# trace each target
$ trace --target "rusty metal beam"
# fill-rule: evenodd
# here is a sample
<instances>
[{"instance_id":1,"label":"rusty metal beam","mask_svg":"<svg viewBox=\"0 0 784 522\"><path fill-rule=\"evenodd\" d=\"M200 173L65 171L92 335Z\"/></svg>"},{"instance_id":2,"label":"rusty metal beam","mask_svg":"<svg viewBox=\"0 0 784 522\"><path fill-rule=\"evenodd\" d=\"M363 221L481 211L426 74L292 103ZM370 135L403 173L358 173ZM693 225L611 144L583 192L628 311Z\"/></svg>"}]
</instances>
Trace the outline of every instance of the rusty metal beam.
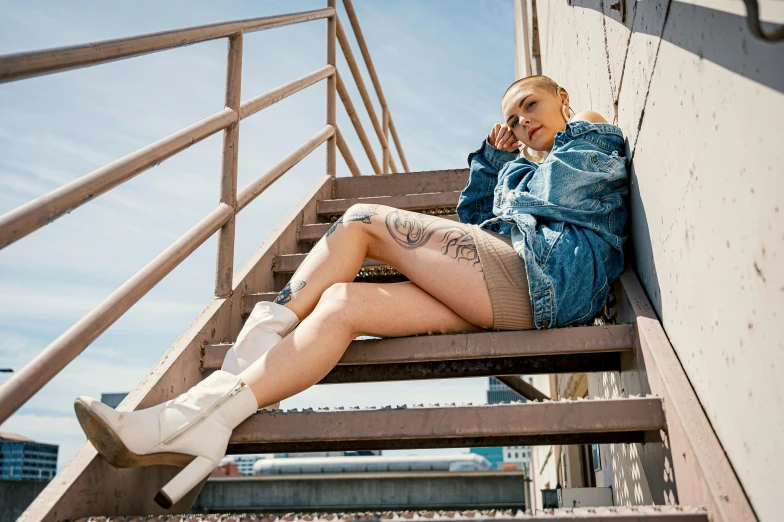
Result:
<instances>
[{"instance_id":1,"label":"rusty metal beam","mask_svg":"<svg viewBox=\"0 0 784 522\"><path fill-rule=\"evenodd\" d=\"M388 106L372 60L364 36L351 0L344 0L344 5L348 18L367 68L370 77L383 111L385 110L388 114ZM392 131L396 146L405 172L410 171L398 137L391 120L391 115L388 116L388 125Z\"/></svg>"},{"instance_id":2,"label":"rusty metal beam","mask_svg":"<svg viewBox=\"0 0 784 522\"><path fill-rule=\"evenodd\" d=\"M31 361L0 386L0 425L8 418L77 356L92 342L197 248L208 239L234 215L232 209L223 203L219 206L116 290L91 311L45 348Z\"/></svg>"},{"instance_id":3,"label":"rusty metal beam","mask_svg":"<svg viewBox=\"0 0 784 522\"><path fill-rule=\"evenodd\" d=\"M240 105L240 119L243 119L256 113L306 88L334 75L337 71L333 65L327 65L319 69L244 102Z\"/></svg>"},{"instance_id":4,"label":"rusty metal beam","mask_svg":"<svg viewBox=\"0 0 784 522\"><path fill-rule=\"evenodd\" d=\"M236 221L235 216L237 208L237 185L239 130L239 120L224 129L222 149L222 156L220 190L220 202L232 209L232 215L218 232L215 277L215 289L214 293L216 297L226 297L231 294L234 262L235 225ZM225 107L239 113L241 101L242 67L243 49L243 35L240 33L228 39L227 66L225 92Z\"/></svg>"},{"instance_id":5,"label":"rusty metal beam","mask_svg":"<svg viewBox=\"0 0 784 522\"><path fill-rule=\"evenodd\" d=\"M757 518L725 452L685 372L683 367L637 277L631 269L626 269L620 278L621 292L617 292L619 317L635 321L635 349L624 364L624 372L643 382L642 391L661 397L667 405L668 442L665 447L671 456L664 465L671 475L669 481L677 486L677 502L705 506L714 522L754 522Z\"/></svg>"},{"instance_id":6,"label":"rusty metal beam","mask_svg":"<svg viewBox=\"0 0 784 522\"><path fill-rule=\"evenodd\" d=\"M598 372L619 371L621 364L619 353L592 353L584 354L513 357L496 358L480 360L461 360L427 361L415 363L404 363L337 366L317 384L324 384L433 379L443 379L508 375L523 375L568 373L577 371Z\"/></svg>"},{"instance_id":7,"label":"rusty metal beam","mask_svg":"<svg viewBox=\"0 0 784 522\"><path fill-rule=\"evenodd\" d=\"M327 126L288 155L278 162L271 168L244 188L237 196L237 213L243 209L275 181L312 152L325 141L334 134L334 127Z\"/></svg>"},{"instance_id":8,"label":"rusty metal beam","mask_svg":"<svg viewBox=\"0 0 784 522\"><path fill-rule=\"evenodd\" d=\"M340 512L293 512L289 510L273 512L266 505L258 509L241 508L249 513L238 517L234 514L199 514L197 519L207 522L221 522L239 518L245 521L284 522L385 522L391 520L431 520L435 522L637 522L710 522L707 513L699 507L654 505L650 506L622 506L556 509L534 514L525 514L508 506L495 506L489 510L480 509L448 510L419 510L391 511L383 506L369 507L364 511L353 512L342 508ZM178 515L162 515L155 517L145 516L146 522L190 522L197 518L190 514ZM126 522L126 517L100 517L101 522ZM282 476L278 479L274 476L269 476L273 480L308 480L300 476ZM330 480L330 476L319 477L318 479L307 477L311 480L325 479ZM235 480L234 476L212 480ZM260 477L253 477L253 480L268 479ZM394 472L383 472L386 477ZM345 472L337 478L346 478ZM474 476L483 472L470 472ZM508 471L503 475L515 473Z\"/></svg>"},{"instance_id":9,"label":"rusty metal beam","mask_svg":"<svg viewBox=\"0 0 784 522\"><path fill-rule=\"evenodd\" d=\"M364 176L357 178L344 177L335 180L333 199L347 199L363 197L396 196L415 194L454 191L462 191L468 181L469 169L468 168L453 169L416 172L383 176Z\"/></svg>"},{"instance_id":10,"label":"rusty metal beam","mask_svg":"<svg viewBox=\"0 0 784 522\"><path fill-rule=\"evenodd\" d=\"M542 401L550 398L535 387L518 376L510 375L500 375L494 377L499 381L524 398L531 401L540 400Z\"/></svg>"},{"instance_id":11,"label":"rusty metal beam","mask_svg":"<svg viewBox=\"0 0 784 522\"><path fill-rule=\"evenodd\" d=\"M529 402L524 404L432 407L414 407L321 411L263 411L254 415L237 427L231 437L228 453L263 453L342 450L347 449L392 449L521 445L613 443L622 442L660 442L660 431L666 427L660 398L648 398L604 399L563 402Z\"/></svg>"},{"instance_id":12,"label":"rusty metal beam","mask_svg":"<svg viewBox=\"0 0 784 522\"><path fill-rule=\"evenodd\" d=\"M348 210L348 208L355 204L379 204L388 206L399 209L422 209L444 207L453 207L457 205L461 191L451 191L449 192L441 192L418 194L413 194L402 196L389 196L343 199L337 199L320 201L318 207L318 213L322 215L337 215L342 214Z\"/></svg>"},{"instance_id":13,"label":"rusty metal beam","mask_svg":"<svg viewBox=\"0 0 784 522\"><path fill-rule=\"evenodd\" d=\"M336 79L333 74L327 79L326 92L326 125L337 129L336 102ZM337 15L327 18L326 43L326 59L327 65L336 66L336 31ZM336 178L337 148L336 150L337 140L334 134L328 138L326 146L326 174ZM327 8L334 10L336 6L336 0L327 0Z\"/></svg>"},{"instance_id":14,"label":"rusty metal beam","mask_svg":"<svg viewBox=\"0 0 784 522\"><path fill-rule=\"evenodd\" d=\"M338 128L336 127L337 146L340 151L343 158L353 177L354 176L361 176L361 172L352 155L348 146Z\"/></svg>"},{"instance_id":15,"label":"rusty metal beam","mask_svg":"<svg viewBox=\"0 0 784 522\"><path fill-rule=\"evenodd\" d=\"M308 254L287 254L283 255L275 256L275 263L273 269L275 273L291 273L295 272L305 259ZM366 259L361 266L365 267L386 266L382 263L375 260Z\"/></svg>"},{"instance_id":16,"label":"rusty metal beam","mask_svg":"<svg viewBox=\"0 0 784 522\"><path fill-rule=\"evenodd\" d=\"M93 200L102 194L134 177L142 172L194 144L238 121L237 113L229 107L222 111L81 177L0 216L0 249L5 247L18 240L46 224L50 223L81 205Z\"/></svg>"},{"instance_id":17,"label":"rusty metal beam","mask_svg":"<svg viewBox=\"0 0 784 522\"><path fill-rule=\"evenodd\" d=\"M337 72L337 91L342 101L347 114L352 123L375 174L381 174L381 170L369 139L360 120L353 103L350 98L348 91L342 79L341 75Z\"/></svg>"},{"instance_id":18,"label":"rusty metal beam","mask_svg":"<svg viewBox=\"0 0 784 522\"><path fill-rule=\"evenodd\" d=\"M349 42L339 18L336 17L337 23L337 38L351 73L366 109L372 125L375 131L382 148L388 146L383 131L382 127L372 103L366 86L359 70L357 63L350 46ZM393 159L390 156L390 165L393 173L398 171Z\"/></svg>"},{"instance_id":19,"label":"rusty metal beam","mask_svg":"<svg viewBox=\"0 0 784 522\"><path fill-rule=\"evenodd\" d=\"M332 7L310 11L213 24L98 42L87 44L0 56L0 83L108 62L158 51L231 36L241 33L246 33L331 17L336 13Z\"/></svg>"},{"instance_id":20,"label":"rusty metal beam","mask_svg":"<svg viewBox=\"0 0 784 522\"><path fill-rule=\"evenodd\" d=\"M403 172L406 173L410 172L410 169L408 165L407 160L404 154L398 134L390 113L389 118L389 127L392 137L397 149L403 168Z\"/></svg>"},{"instance_id":21,"label":"rusty metal beam","mask_svg":"<svg viewBox=\"0 0 784 522\"><path fill-rule=\"evenodd\" d=\"M348 367L372 367L377 379L382 378L392 365L403 365L411 363L434 363L436 375L453 373L446 363L462 361L482 371L486 375L517 375L529 373L542 373L542 371L495 371L508 365L521 365L514 359L557 357L567 360L574 360L576 365L590 360L578 360L580 356L607 355L604 365L617 367L619 353L631 351L634 343L632 325L606 325L577 327L561 329L513 331L407 337L375 340L356 340L351 343L335 368ZM218 369L231 344L213 344L205 347L203 369ZM533 370L540 367L537 362L527 365Z\"/></svg>"},{"instance_id":22,"label":"rusty metal beam","mask_svg":"<svg viewBox=\"0 0 784 522\"><path fill-rule=\"evenodd\" d=\"M405 363L340 365L333 368L318 384L344 384L349 383L444 379L492 376L498 378L504 375L528 375L569 373L577 371L590 372L601 372L620 371L621 367L620 354L610 352L564 355L546 355L496 358L481 360L458 360L428 361ZM206 347L203 362L203 370L218 369L222 360L217 360L220 353L224 353L230 345L211 345Z\"/></svg>"}]
</instances>

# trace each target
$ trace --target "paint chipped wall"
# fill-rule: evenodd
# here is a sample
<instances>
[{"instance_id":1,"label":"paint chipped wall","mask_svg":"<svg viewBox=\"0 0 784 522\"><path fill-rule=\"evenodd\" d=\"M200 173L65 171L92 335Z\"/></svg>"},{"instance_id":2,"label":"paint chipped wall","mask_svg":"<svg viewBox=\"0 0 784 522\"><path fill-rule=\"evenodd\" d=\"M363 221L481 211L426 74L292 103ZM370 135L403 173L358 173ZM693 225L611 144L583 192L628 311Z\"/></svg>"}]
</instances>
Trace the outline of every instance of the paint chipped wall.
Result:
<instances>
[{"instance_id":1,"label":"paint chipped wall","mask_svg":"<svg viewBox=\"0 0 784 522\"><path fill-rule=\"evenodd\" d=\"M531 481L530 485L531 507L532 511L543 510L541 489L554 489L557 484L557 462L554 454L555 447L551 445L543 445L541 446L531 446ZM551 396L550 379L548 375L532 375L531 384L546 395Z\"/></svg>"},{"instance_id":2,"label":"paint chipped wall","mask_svg":"<svg viewBox=\"0 0 784 522\"><path fill-rule=\"evenodd\" d=\"M596 110L623 129L633 158L631 244L629 263L633 264L738 476L761 520L777 520L777 493L784 488L784 452L779 448L784 426L784 393L779 381L784 374L784 150L784 45L762 42L748 32L743 2L737 1L710 1L625 0L625 19L610 0L538 0L537 4L542 70L568 89L574 110ZM784 2L760 0L763 21L784 23Z\"/></svg>"}]
</instances>

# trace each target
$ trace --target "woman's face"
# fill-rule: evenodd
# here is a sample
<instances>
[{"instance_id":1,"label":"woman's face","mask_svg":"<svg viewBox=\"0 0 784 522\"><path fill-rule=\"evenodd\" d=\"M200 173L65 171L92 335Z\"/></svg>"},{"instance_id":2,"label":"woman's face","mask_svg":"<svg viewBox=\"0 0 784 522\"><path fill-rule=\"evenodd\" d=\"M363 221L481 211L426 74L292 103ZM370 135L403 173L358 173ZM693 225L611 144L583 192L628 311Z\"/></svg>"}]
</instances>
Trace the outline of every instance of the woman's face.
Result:
<instances>
[{"instance_id":1,"label":"woman's face","mask_svg":"<svg viewBox=\"0 0 784 522\"><path fill-rule=\"evenodd\" d=\"M558 96L548 89L524 83L508 92L502 101L502 110L506 123L513 132L518 140L531 149L537 151L549 151L553 148L555 134L565 129L566 122L563 115L562 108L564 104L568 105L568 94L560 87Z\"/></svg>"}]
</instances>

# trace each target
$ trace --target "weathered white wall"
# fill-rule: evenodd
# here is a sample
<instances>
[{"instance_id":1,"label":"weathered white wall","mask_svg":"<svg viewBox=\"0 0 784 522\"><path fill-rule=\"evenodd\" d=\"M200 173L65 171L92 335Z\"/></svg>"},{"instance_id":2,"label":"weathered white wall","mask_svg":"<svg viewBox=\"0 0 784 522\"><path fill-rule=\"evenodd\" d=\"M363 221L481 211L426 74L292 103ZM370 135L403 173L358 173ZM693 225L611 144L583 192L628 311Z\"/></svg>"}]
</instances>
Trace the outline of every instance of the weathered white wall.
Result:
<instances>
[{"instance_id":1,"label":"weathered white wall","mask_svg":"<svg viewBox=\"0 0 784 522\"><path fill-rule=\"evenodd\" d=\"M553 445L531 446L531 505L530 509L534 512L543 510L541 489L552 489L556 487L558 481L557 476L557 462ZM550 387L550 380L548 375L532 375L531 384L546 395L550 396L551 392Z\"/></svg>"},{"instance_id":2,"label":"weathered white wall","mask_svg":"<svg viewBox=\"0 0 784 522\"><path fill-rule=\"evenodd\" d=\"M784 487L784 452L779 440L784 432L784 325L784 43L772 44L757 40L746 28L744 4L739 0L704 1L628 0L625 24L607 0L537 1L543 72L567 88L575 111L594 109L624 129L633 159L630 263L634 266L738 476L761 520L778 520L779 496ZM763 20L784 23L784 1L760 0Z\"/></svg>"}]
</instances>

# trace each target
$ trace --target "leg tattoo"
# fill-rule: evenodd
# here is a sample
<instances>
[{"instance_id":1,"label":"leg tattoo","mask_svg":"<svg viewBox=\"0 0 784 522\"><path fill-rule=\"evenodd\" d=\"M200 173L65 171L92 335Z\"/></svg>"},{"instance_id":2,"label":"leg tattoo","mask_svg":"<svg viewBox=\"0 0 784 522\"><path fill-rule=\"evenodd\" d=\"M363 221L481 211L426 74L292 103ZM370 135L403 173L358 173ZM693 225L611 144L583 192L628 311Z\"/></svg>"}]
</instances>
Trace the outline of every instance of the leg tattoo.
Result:
<instances>
[{"instance_id":1,"label":"leg tattoo","mask_svg":"<svg viewBox=\"0 0 784 522\"><path fill-rule=\"evenodd\" d=\"M377 211L378 205L370 204L363 204L359 205L356 205L352 207L332 225L325 235L325 237L329 237L337 227L338 224L347 222L358 221L367 224L371 224L370 218L377 215Z\"/></svg>"},{"instance_id":2,"label":"leg tattoo","mask_svg":"<svg viewBox=\"0 0 784 522\"><path fill-rule=\"evenodd\" d=\"M274 301L275 303L279 304L284 305L291 301L292 297L292 294L300 290L306 286L306 282L299 280L292 280L287 283L279 294Z\"/></svg>"},{"instance_id":3,"label":"leg tattoo","mask_svg":"<svg viewBox=\"0 0 784 522\"><path fill-rule=\"evenodd\" d=\"M412 250L422 247L432 238L436 235L436 240L444 244L441 253L459 261L464 260L472 264L481 266L473 236L468 228L446 220L401 210L395 210L387 214L385 222L388 230L395 242L405 249Z\"/></svg>"},{"instance_id":4,"label":"leg tattoo","mask_svg":"<svg viewBox=\"0 0 784 522\"><path fill-rule=\"evenodd\" d=\"M371 204L360 204L351 208L332 225L321 239L315 244L309 253L316 253L322 249L326 240L337 228L339 224L348 222L357 221L367 224L371 224L371 217L378 215L377 210L379 205Z\"/></svg>"}]
</instances>

